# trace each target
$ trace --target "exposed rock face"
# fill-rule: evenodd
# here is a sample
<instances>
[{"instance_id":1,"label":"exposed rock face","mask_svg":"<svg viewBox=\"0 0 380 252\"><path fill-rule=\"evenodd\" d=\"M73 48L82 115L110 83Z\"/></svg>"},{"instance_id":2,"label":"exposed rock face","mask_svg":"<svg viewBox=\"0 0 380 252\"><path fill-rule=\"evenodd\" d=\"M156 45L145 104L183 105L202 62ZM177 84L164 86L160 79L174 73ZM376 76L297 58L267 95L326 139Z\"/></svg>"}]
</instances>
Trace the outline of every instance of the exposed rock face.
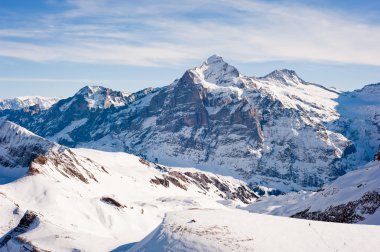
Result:
<instances>
[{"instance_id":1,"label":"exposed rock face","mask_svg":"<svg viewBox=\"0 0 380 252\"><path fill-rule=\"evenodd\" d=\"M76 179L82 182L88 184L91 180L98 183L98 181L92 171L97 171L107 173L104 167L101 166L88 159L76 155L69 149L63 149L59 150L50 150L46 156L40 155L31 162L29 166L28 175L44 174L50 177L52 173L58 173L67 178Z\"/></svg>"},{"instance_id":2,"label":"exposed rock face","mask_svg":"<svg viewBox=\"0 0 380 252\"><path fill-rule=\"evenodd\" d=\"M324 211L311 212L307 209L301 212L295 214L290 217L296 218L314 220L331 222L346 223L356 223L365 220L365 217L362 215L370 215L375 213L380 206L380 194L377 192L366 192L360 199L336 206L332 206Z\"/></svg>"},{"instance_id":3,"label":"exposed rock face","mask_svg":"<svg viewBox=\"0 0 380 252\"><path fill-rule=\"evenodd\" d=\"M32 115L26 112L0 113L0 114L43 136L67 146L77 146L116 151L124 151L140 155L149 160L168 165L195 167L243 179L254 186L258 184L283 190L315 189L373 157L375 145L377 150L380 140L379 127L372 123L378 116L375 111L380 101L373 98L373 115L367 114L361 121L359 134L352 128L350 116L346 115L353 97L346 93L342 94L324 87L306 82L290 70L278 70L261 78L248 77L243 75L234 67L225 62L218 56L212 56L200 66L186 71L183 76L170 85L161 88L144 90L128 96L99 87L86 87L72 97L58 102L48 110ZM363 151L364 142L359 135L367 139L365 132L370 132L371 144ZM357 91L364 101L368 91ZM356 105L366 111L366 106Z\"/></svg>"},{"instance_id":4,"label":"exposed rock face","mask_svg":"<svg viewBox=\"0 0 380 252\"><path fill-rule=\"evenodd\" d=\"M221 198L234 200L238 199L242 202L246 204L252 202L259 197L254 193L246 186L242 184L237 186L236 184L232 185L225 181L220 177L213 175L204 173L194 172L169 171L166 175L165 173L162 178L157 177L152 178L150 182L154 184L163 186L167 188L173 185L184 190L187 190L187 187L192 184L197 186L200 190L210 192L208 191L217 189Z\"/></svg>"},{"instance_id":5,"label":"exposed rock face","mask_svg":"<svg viewBox=\"0 0 380 252\"><path fill-rule=\"evenodd\" d=\"M17 226L9 232L3 237L1 238L0 243L0 250L5 247L10 240L13 239L18 238L16 237L22 234L25 233L37 225L38 225L38 221L39 222L37 213L36 213L32 211L27 211L22 218ZM39 251L37 250L32 250L35 251Z\"/></svg>"}]
</instances>

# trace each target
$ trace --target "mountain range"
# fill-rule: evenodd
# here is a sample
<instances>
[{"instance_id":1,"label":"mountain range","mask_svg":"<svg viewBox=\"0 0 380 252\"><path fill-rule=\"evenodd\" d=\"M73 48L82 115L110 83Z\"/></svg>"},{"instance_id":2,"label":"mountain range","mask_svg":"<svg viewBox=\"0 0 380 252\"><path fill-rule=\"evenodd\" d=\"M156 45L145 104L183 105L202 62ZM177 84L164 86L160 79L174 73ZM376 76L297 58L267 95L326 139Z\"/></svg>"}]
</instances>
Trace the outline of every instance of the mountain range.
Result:
<instances>
[{"instance_id":1,"label":"mountain range","mask_svg":"<svg viewBox=\"0 0 380 252\"><path fill-rule=\"evenodd\" d=\"M194 167L219 174L232 176L245 181L250 184L252 188L259 185L277 189L284 192L303 189L316 189L328 182L370 161L379 147L380 139L380 102L378 98L380 91L380 84L368 85L361 89L350 92L342 92L304 81L293 70L277 70L263 77L249 77L242 74L234 67L225 62L220 56L213 55L200 66L188 70L170 85L159 88L148 88L138 92L129 94L98 86L86 86L71 97L60 100L47 109L4 109L0 111L0 117L16 123L41 136L69 147L82 147L110 151L123 151L141 156L148 160L171 166Z\"/></svg>"},{"instance_id":2,"label":"mountain range","mask_svg":"<svg viewBox=\"0 0 380 252\"><path fill-rule=\"evenodd\" d=\"M9 99L0 99L0 110L12 110L29 109L30 107L34 107L34 109L39 109L44 110L49 108L58 101L61 99L59 98L49 98L38 96L23 96L25 97L20 97Z\"/></svg>"}]
</instances>

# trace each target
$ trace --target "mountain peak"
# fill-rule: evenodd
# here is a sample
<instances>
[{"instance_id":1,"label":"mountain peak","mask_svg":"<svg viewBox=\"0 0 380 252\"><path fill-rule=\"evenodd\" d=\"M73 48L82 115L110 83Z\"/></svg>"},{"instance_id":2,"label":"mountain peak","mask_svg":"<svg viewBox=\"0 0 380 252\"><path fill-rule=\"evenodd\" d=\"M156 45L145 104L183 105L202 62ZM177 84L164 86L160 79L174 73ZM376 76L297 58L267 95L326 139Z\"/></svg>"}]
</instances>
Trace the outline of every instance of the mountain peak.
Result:
<instances>
[{"instance_id":1,"label":"mountain peak","mask_svg":"<svg viewBox=\"0 0 380 252\"><path fill-rule=\"evenodd\" d=\"M116 107L123 106L126 104L126 100L129 93L117 91L112 90L112 89L101 86L93 85L87 85L81 89L76 93L74 97L77 96L83 96L88 103L88 107L97 109L98 108L110 108L112 105Z\"/></svg>"},{"instance_id":2,"label":"mountain peak","mask_svg":"<svg viewBox=\"0 0 380 252\"><path fill-rule=\"evenodd\" d=\"M294 70L284 69L280 69L282 70L276 70L265 76L259 79L270 80L277 80L283 83L288 84L294 84L305 83L305 81L300 78L296 73Z\"/></svg>"},{"instance_id":3,"label":"mountain peak","mask_svg":"<svg viewBox=\"0 0 380 252\"><path fill-rule=\"evenodd\" d=\"M286 69L282 69L278 70L279 69L275 70L266 76L281 77L298 77L298 76L294 70Z\"/></svg>"},{"instance_id":4,"label":"mountain peak","mask_svg":"<svg viewBox=\"0 0 380 252\"><path fill-rule=\"evenodd\" d=\"M89 95L97 93L104 90L106 90L108 89L102 86L94 85L86 85L86 86L80 89L76 94L79 95Z\"/></svg>"},{"instance_id":5,"label":"mountain peak","mask_svg":"<svg viewBox=\"0 0 380 252\"><path fill-rule=\"evenodd\" d=\"M215 54L211 56L204 62L210 65L211 64L219 63L221 62L225 63L222 57L218 55Z\"/></svg>"},{"instance_id":6,"label":"mountain peak","mask_svg":"<svg viewBox=\"0 0 380 252\"><path fill-rule=\"evenodd\" d=\"M199 67L193 69L193 72L197 74L200 78L208 82L213 83L219 85L231 85L235 83L236 78L240 76L239 72L234 66L230 65L224 61L222 57L217 55L212 55Z\"/></svg>"}]
</instances>

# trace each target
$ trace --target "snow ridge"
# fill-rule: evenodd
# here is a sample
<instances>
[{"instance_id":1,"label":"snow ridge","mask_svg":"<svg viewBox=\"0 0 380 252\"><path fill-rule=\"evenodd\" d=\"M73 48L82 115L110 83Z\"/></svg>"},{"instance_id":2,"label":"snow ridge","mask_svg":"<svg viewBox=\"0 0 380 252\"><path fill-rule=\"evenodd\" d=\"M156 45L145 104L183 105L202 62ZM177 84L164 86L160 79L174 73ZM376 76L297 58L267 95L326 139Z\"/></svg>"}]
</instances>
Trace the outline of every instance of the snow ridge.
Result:
<instances>
[{"instance_id":1,"label":"snow ridge","mask_svg":"<svg viewBox=\"0 0 380 252\"><path fill-rule=\"evenodd\" d=\"M207 252L222 251L271 251L296 252L309 251L313 252L324 251L372 251L380 245L380 241L377 237L380 231L380 227L370 227L359 225L349 225L299 220L294 219L248 213L244 211L234 210L202 210L195 209L168 213L162 223L150 235L130 249L133 252L141 251L154 252L175 251L203 251Z\"/></svg>"},{"instance_id":2,"label":"snow ridge","mask_svg":"<svg viewBox=\"0 0 380 252\"><path fill-rule=\"evenodd\" d=\"M50 98L38 96L25 96L21 97L17 97L12 99L0 99L0 110L15 110L26 109L32 106L37 106L42 110L50 109L49 108L60 100L60 98Z\"/></svg>"}]
</instances>

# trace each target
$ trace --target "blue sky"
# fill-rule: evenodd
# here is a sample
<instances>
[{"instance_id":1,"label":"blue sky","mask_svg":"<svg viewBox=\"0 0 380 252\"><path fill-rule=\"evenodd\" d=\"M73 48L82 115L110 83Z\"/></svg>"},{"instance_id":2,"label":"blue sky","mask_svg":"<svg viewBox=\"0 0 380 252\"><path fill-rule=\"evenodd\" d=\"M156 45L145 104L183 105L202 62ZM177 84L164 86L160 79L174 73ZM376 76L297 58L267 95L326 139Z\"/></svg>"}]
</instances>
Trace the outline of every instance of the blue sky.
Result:
<instances>
[{"instance_id":1,"label":"blue sky","mask_svg":"<svg viewBox=\"0 0 380 252\"><path fill-rule=\"evenodd\" d=\"M204 0L162 1L146 0L137 1L119 0L0 0L0 98L28 95L59 96L70 96L83 86L89 84L99 84L119 90L136 91L149 86L160 86L169 84L176 78L180 77L186 69L199 65L211 54L222 55L226 61L234 65L244 74L251 76L262 76L275 69L292 68L305 80L345 90L357 89L366 84L380 82L380 1L350 0L341 1L315 0L304 1L256 0Z\"/></svg>"}]
</instances>

